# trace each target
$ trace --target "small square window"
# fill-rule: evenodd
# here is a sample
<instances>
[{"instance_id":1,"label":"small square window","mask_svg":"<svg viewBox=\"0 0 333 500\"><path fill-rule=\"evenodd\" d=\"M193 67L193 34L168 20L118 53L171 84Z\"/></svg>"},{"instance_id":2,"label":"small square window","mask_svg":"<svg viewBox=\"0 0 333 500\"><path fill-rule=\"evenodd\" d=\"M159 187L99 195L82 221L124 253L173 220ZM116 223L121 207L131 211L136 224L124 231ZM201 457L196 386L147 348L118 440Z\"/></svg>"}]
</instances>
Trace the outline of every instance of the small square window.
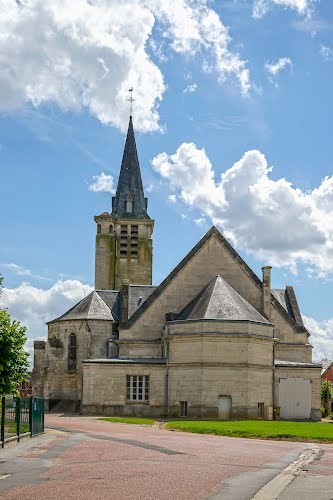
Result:
<instances>
[{"instance_id":1,"label":"small square window","mask_svg":"<svg viewBox=\"0 0 333 500\"><path fill-rule=\"evenodd\" d=\"M136 402L145 401L149 401L149 376L147 375L137 376L139 375L127 375L126 384L127 390L126 395L127 393L127 400Z\"/></svg>"}]
</instances>

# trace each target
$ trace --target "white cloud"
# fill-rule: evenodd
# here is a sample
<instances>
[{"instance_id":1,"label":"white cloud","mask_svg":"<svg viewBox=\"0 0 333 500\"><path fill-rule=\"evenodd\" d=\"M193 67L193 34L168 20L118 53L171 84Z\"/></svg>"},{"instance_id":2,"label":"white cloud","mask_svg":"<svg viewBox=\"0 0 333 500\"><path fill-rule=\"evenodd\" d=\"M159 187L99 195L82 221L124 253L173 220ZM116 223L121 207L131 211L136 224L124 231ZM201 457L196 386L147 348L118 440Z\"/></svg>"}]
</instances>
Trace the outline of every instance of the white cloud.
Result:
<instances>
[{"instance_id":1,"label":"white cloud","mask_svg":"<svg viewBox=\"0 0 333 500\"><path fill-rule=\"evenodd\" d=\"M48 289L43 289L35 287L28 283L23 283L15 288L4 288L0 298L0 308L7 307L10 314L17 320L27 327L27 335L31 339L45 335L46 329L45 322L54 319L65 312L71 307L85 296L92 291L93 288L76 280L66 280L62 281L58 281Z\"/></svg>"},{"instance_id":2,"label":"white cloud","mask_svg":"<svg viewBox=\"0 0 333 500\"><path fill-rule=\"evenodd\" d=\"M203 217L196 219L194 219L195 224L199 226L204 226L206 225L206 221L205 218L201 218Z\"/></svg>"},{"instance_id":3,"label":"white cloud","mask_svg":"<svg viewBox=\"0 0 333 500\"><path fill-rule=\"evenodd\" d=\"M275 77L278 73L287 68L292 68L292 63L291 59L287 57L282 57L284 58L280 58L274 63L266 63L265 65L265 69L271 76Z\"/></svg>"},{"instance_id":4,"label":"white cloud","mask_svg":"<svg viewBox=\"0 0 333 500\"><path fill-rule=\"evenodd\" d=\"M189 84L183 89L183 93L192 93L196 91L197 89L197 84L195 83L191 83L193 84Z\"/></svg>"},{"instance_id":5,"label":"white cloud","mask_svg":"<svg viewBox=\"0 0 333 500\"><path fill-rule=\"evenodd\" d=\"M103 123L110 124L125 130L127 125L129 109L128 90L132 85L135 90L134 112L136 128L143 131L160 129L158 107L166 88L161 70L151 59L151 54L159 54L159 60L163 60L165 54L175 53L198 58L204 68L216 74L220 82L230 79L237 81L244 95L250 89L249 73L246 62L230 49L231 39L227 28L214 10L209 7L210 0L127 0L65 0L26 0L22 1L0 0L0 31L1 35L0 54L0 111L9 111L22 107L27 103L36 107L44 103L53 103L65 110L75 110L86 109Z\"/></svg>"},{"instance_id":6,"label":"white cloud","mask_svg":"<svg viewBox=\"0 0 333 500\"><path fill-rule=\"evenodd\" d=\"M36 278L48 281L52 281L49 278L32 273L32 271L14 263L5 263L1 266L9 270L15 274L19 276L27 276Z\"/></svg>"},{"instance_id":7,"label":"white cloud","mask_svg":"<svg viewBox=\"0 0 333 500\"><path fill-rule=\"evenodd\" d=\"M253 5L253 18L260 18L264 16L271 8L275 6L279 6L285 8L289 8L296 11L299 15L310 16L313 10L314 5L317 0L254 0Z\"/></svg>"},{"instance_id":8,"label":"white cloud","mask_svg":"<svg viewBox=\"0 0 333 500\"><path fill-rule=\"evenodd\" d=\"M89 185L88 189L94 192L108 192L113 194L115 193L114 180L112 176L108 175L101 171L101 175L93 176L93 181L94 182Z\"/></svg>"},{"instance_id":9,"label":"white cloud","mask_svg":"<svg viewBox=\"0 0 333 500\"><path fill-rule=\"evenodd\" d=\"M321 56L326 60L333 60L333 48L325 45L321 44L320 49L319 51Z\"/></svg>"},{"instance_id":10,"label":"white cloud","mask_svg":"<svg viewBox=\"0 0 333 500\"><path fill-rule=\"evenodd\" d=\"M174 194L170 194L168 197L168 201L171 203L176 203L177 199L176 195Z\"/></svg>"},{"instance_id":11,"label":"white cloud","mask_svg":"<svg viewBox=\"0 0 333 500\"><path fill-rule=\"evenodd\" d=\"M311 317L303 316L304 323L306 327L311 335L310 342L313 346L313 360L320 360L324 358L333 359L333 318L323 321L318 321Z\"/></svg>"},{"instance_id":12,"label":"white cloud","mask_svg":"<svg viewBox=\"0 0 333 500\"><path fill-rule=\"evenodd\" d=\"M194 143L183 143L172 156L162 152L152 160L153 167L170 185L179 199L190 208L199 210L205 216L221 228L226 237L239 248L245 249L257 258L276 266L286 267L295 272L299 263L306 264L310 270L320 276L325 276L333 272L333 177L326 177L318 187L309 192L305 192L295 187L284 178L273 180L269 177L273 167L268 166L265 156L256 150L246 152L242 158L222 174L220 180L216 181L213 168L204 150L198 149Z\"/></svg>"}]
</instances>

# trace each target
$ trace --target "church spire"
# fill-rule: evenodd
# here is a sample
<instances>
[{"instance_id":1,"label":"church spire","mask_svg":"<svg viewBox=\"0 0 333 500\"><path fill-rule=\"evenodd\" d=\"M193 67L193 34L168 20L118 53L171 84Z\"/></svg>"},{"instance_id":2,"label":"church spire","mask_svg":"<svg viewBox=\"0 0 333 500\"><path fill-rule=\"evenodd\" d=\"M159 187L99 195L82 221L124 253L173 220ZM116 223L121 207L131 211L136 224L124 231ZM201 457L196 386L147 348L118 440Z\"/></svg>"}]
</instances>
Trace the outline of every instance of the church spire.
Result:
<instances>
[{"instance_id":1,"label":"church spire","mask_svg":"<svg viewBox=\"0 0 333 500\"><path fill-rule=\"evenodd\" d=\"M116 194L112 201L112 216L119 218L150 219L147 213L147 200L144 196L140 167L137 152L134 131L133 127L132 116L130 116L129 124L123 156L118 183Z\"/></svg>"}]
</instances>

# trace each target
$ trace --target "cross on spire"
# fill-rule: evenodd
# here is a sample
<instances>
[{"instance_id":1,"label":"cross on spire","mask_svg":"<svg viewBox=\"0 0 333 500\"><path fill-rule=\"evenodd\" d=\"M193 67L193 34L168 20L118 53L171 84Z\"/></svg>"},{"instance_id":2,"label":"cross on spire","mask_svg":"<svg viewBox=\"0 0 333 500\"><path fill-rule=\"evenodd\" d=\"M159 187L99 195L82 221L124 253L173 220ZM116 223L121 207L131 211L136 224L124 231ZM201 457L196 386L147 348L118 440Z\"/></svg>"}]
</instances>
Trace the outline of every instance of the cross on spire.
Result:
<instances>
[{"instance_id":1,"label":"cross on spire","mask_svg":"<svg viewBox=\"0 0 333 500\"><path fill-rule=\"evenodd\" d=\"M130 93L130 98L129 96L128 101L130 101L130 116L132 116L133 106L133 102L135 99L133 97L133 87L132 87L128 90Z\"/></svg>"}]
</instances>

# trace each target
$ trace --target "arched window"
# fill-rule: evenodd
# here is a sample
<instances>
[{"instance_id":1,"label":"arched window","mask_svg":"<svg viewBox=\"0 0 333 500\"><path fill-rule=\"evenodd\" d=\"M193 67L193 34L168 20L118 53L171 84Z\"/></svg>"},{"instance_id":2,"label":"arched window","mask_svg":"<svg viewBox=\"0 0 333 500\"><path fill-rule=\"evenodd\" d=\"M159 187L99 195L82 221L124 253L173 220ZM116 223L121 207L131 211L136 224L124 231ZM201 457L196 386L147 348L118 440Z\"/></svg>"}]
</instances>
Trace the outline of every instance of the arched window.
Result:
<instances>
[{"instance_id":1,"label":"arched window","mask_svg":"<svg viewBox=\"0 0 333 500\"><path fill-rule=\"evenodd\" d=\"M76 371L77 359L77 339L75 334L71 333L69 336L69 340L68 359L68 368L69 372L74 372Z\"/></svg>"},{"instance_id":2,"label":"arched window","mask_svg":"<svg viewBox=\"0 0 333 500\"><path fill-rule=\"evenodd\" d=\"M101 232L101 224L97 224L97 234L100 234Z\"/></svg>"},{"instance_id":3,"label":"arched window","mask_svg":"<svg viewBox=\"0 0 333 500\"><path fill-rule=\"evenodd\" d=\"M133 200L131 195L130 192L127 196L126 203L126 212L128 213L132 213L133 211Z\"/></svg>"},{"instance_id":4,"label":"arched window","mask_svg":"<svg viewBox=\"0 0 333 500\"><path fill-rule=\"evenodd\" d=\"M114 232L114 226L111 224L109 227L109 234L113 234Z\"/></svg>"}]
</instances>

